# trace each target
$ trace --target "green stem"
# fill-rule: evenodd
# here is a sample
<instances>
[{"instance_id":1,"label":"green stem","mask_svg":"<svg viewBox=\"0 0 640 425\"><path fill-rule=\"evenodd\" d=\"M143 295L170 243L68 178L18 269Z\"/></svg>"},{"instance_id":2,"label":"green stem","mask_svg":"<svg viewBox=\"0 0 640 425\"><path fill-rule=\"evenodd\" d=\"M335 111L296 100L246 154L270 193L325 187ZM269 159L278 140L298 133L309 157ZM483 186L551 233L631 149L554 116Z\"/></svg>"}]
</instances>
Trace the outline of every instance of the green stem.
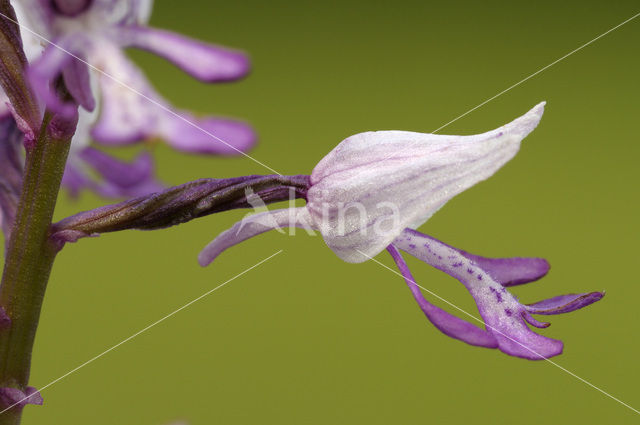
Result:
<instances>
[{"instance_id":1,"label":"green stem","mask_svg":"<svg viewBox=\"0 0 640 425\"><path fill-rule=\"evenodd\" d=\"M28 383L32 350L43 298L54 259L58 249L48 238L49 231L69 148L71 136L68 131L61 131L54 116L46 111L43 122L36 144L27 151L22 191L15 222L9 242L0 289L0 303L11 320L10 327L0 331L0 387L13 387L24 391ZM19 423L22 409L17 406L0 415L0 425Z\"/></svg>"}]
</instances>

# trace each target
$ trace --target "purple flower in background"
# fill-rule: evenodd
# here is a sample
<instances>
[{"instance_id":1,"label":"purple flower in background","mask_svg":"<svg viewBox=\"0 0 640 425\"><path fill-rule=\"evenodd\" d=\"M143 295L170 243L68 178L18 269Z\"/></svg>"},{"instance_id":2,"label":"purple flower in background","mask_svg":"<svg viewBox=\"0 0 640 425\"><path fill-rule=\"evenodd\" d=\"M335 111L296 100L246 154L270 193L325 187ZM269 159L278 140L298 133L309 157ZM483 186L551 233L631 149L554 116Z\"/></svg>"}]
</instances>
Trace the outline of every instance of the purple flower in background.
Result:
<instances>
[{"instance_id":1,"label":"purple flower in background","mask_svg":"<svg viewBox=\"0 0 640 425\"><path fill-rule=\"evenodd\" d=\"M31 82L48 106L60 111L73 107L61 102L52 91L51 83L58 75L63 77L75 101L90 112L98 105L101 111L90 133L99 142L110 145L123 145L154 137L162 138L177 149L197 153L222 154L237 154L248 150L255 141L255 134L247 124L235 120L208 117L197 118L184 111L174 111L170 104L156 92L140 70L124 55L123 48L136 47L164 57L192 76L204 82L223 82L236 80L245 76L250 70L248 58L243 53L204 43L173 33L147 27L153 1L143 0L20 0L27 25L52 42L30 68Z\"/></svg>"},{"instance_id":2,"label":"purple flower in background","mask_svg":"<svg viewBox=\"0 0 640 425\"><path fill-rule=\"evenodd\" d=\"M473 345L499 349L510 355L531 359L547 358L562 353L562 342L533 333L525 322L537 327L549 326L534 319L531 314L549 315L573 311L601 299L604 294L599 292L564 295L529 305L519 303L506 287L534 281L545 275L550 267L545 260L537 258L487 258L471 255L413 230L421 225L451 198L492 175L517 153L521 141L539 124L545 105L541 103L521 117L498 129L474 136L449 136L397 131L383 131L358 134L343 141L313 169L306 206L258 213L245 218L220 235L201 252L198 260L202 266L209 264L224 250L247 239L272 229L283 227L300 227L319 231L330 248L344 261L356 263L366 261L386 249L390 252L421 308L430 321L445 334ZM429 303L421 293L398 249L403 250L461 281L475 300L487 330L481 329Z\"/></svg>"},{"instance_id":3,"label":"purple flower in background","mask_svg":"<svg viewBox=\"0 0 640 425\"><path fill-rule=\"evenodd\" d=\"M56 96L51 83L61 75L75 102L80 105L78 128L74 136L63 184L74 196L86 188L108 197L133 197L160 190L162 186L155 177L152 158L145 152L129 162L113 158L90 145L91 139L106 146L121 146L157 137L165 140L176 149L194 153L231 155L245 152L255 143L256 137L251 127L242 122L230 119L209 117L197 118L187 112L176 110L154 90L139 68L129 61L122 50L126 47L136 47L150 51L166 58L194 77L206 82L223 82L243 78L249 71L249 60L243 53L204 43L172 33L146 27L153 1L118 0L13 0L13 4L19 22L27 28L21 31L25 51L30 64L29 74L32 85L45 104L60 113L71 113L76 107L72 104L66 104ZM10 113L5 104L6 96L0 92L0 116ZM52 42L48 44L29 30Z\"/></svg>"}]
</instances>

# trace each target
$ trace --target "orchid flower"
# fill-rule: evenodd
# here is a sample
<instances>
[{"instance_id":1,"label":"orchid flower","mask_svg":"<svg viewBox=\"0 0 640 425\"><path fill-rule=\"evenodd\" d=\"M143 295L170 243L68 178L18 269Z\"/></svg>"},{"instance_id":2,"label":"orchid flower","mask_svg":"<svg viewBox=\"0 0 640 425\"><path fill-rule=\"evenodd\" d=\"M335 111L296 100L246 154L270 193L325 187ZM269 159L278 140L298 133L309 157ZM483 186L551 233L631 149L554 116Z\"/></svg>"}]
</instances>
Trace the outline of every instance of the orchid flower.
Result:
<instances>
[{"instance_id":1,"label":"orchid flower","mask_svg":"<svg viewBox=\"0 0 640 425\"><path fill-rule=\"evenodd\" d=\"M199 80L207 82L223 82L241 78L249 72L249 60L243 53L200 42L173 33L146 27L153 3L147 0L13 0L17 21L25 27L21 32L23 46L30 65L29 74L32 85L46 106L60 112L72 113L74 105L63 103L53 92L51 83L58 77L62 76L75 102L82 106L62 184L75 196L85 188L106 197L116 198L133 197L161 190L163 186L156 178L153 161L146 151L130 162L119 160L91 146L91 139L106 146L120 146L156 137L163 138L176 149L196 153L230 155L244 152L252 146L256 138L251 126L235 120L209 117L198 119L185 111L177 111L153 89L140 70L122 52L123 47L138 47L165 57ZM0 88L0 121L11 116L7 97ZM44 47L44 39L53 42Z\"/></svg>"},{"instance_id":2,"label":"orchid flower","mask_svg":"<svg viewBox=\"0 0 640 425\"><path fill-rule=\"evenodd\" d=\"M390 252L418 304L430 321L445 334L472 345L499 349L507 354L528 359L544 359L560 354L563 346L562 342L532 332L526 323L542 328L549 325L533 319L532 314L549 315L569 312L586 306L602 298L602 292L563 295L528 305L520 303L506 288L536 280L544 276L550 268L546 260L538 258L483 258L451 247L414 229L420 226L451 198L492 175L516 154L523 139L538 125L544 111L544 103L540 103L523 116L495 130L472 136L450 136L398 131L383 131L362 133L347 138L329 153L313 170L306 198L307 206L259 213L245 218L217 237L200 253L199 261L202 266L207 265L226 249L261 233L282 227L298 227L320 231L327 245L344 261L356 263L366 261L386 249ZM403 250L459 280L474 298L487 329L482 329L443 310L427 301L414 280L399 250Z\"/></svg>"},{"instance_id":3,"label":"orchid flower","mask_svg":"<svg viewBox=\"0 0 640 425\"><path fill-rule=\"evenodd\" d=\"M246 151L255 142L255 135L250 126L234 120L209 117L199 119L184 111L174 111L170 104L156 92L140 70L125 55L122 49L126 47L137 47L161 56L172 62L190 75L204 82L226 82L244 77L249 71L249 61L243 53L204 43L174 33L147 27L153 2L148 0L20 0L28 22L34 30L52 42L30 68L31 83L49 107L61 112L73 106L61 101L52 91L51 82L59 76L63 77L74 100L88 111L93 110L97 103L91 85L94 78L99 88L100 116L90 132L96 141L110 145L123 145L154 137L163 139L176 149L197 153L222 154L236 154Z\"/></svg>"}]
</instances>

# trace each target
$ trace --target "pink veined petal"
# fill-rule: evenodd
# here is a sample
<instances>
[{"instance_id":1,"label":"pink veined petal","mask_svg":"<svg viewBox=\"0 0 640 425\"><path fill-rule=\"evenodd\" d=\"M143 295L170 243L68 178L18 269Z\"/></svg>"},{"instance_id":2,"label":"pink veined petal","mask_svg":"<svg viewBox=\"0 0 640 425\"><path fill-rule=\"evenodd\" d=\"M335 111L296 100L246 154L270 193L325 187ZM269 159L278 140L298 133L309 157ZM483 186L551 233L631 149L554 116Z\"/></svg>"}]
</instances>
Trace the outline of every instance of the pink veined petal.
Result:
<instances>
[{"instance_id":1,"label":"pink veined petal","mask_svg":"<svg viewBox=\"0 0 640 425\"><path fill-rule=\"evenodd\" d=\"M89 69L86 64L77 59L73 58L64 68L62 72L66 87L71 95L76 101L77 103L88 111L93 111L96 103L91 89Z\"/></svg>"},{"instance_id":2,"label":"pink veined petal","mask_svg":"<svg viewBox=\"0 0 640 425\"><path fill-rule=\"evenodd\" d=\"M420 289L416 283L406 263L397 249L394 245L390 245L387 249L396 263L415 299L426 316L434 325L438 329L446 335L453 338L458 339L471 345L480 346L490 348L496 348L498 344L497 340L489 333L468 322L457 317L428 302L424 297Z\"/></svg>"},{"instance_id":3,"label":"pink veined petal","mask_svg":"<svg viewBox=\"0 0 640 425\"><path fill-rule=\"evenodd\" d=\"M249 215L233 225L232 227L220 234L201 251L198 257L198 261L201 266L207 266L219 255L227 249L248 239L271 230L277 229L278 231L283 232L281 228L290 227L298 227L311 230L312 228L308 213L305 207L299 207L265 212Z\"/></svg>"},{"instance_id":4,"label":"pink veined petal","mask_svg":"<svg viewBox=\"0 0 640 425\"><path fill-rule=\"evenodd\" d=\"M165 187L156 179L152 155L147 152L140 153L133 161L127 162L113 157L95 148L89 147L79 152L78 156L88 164L102 177L102 181L92 181L88 186L103 197L112 198L123 198L141 196L160 191Z\"/></svg>"},{"instance_id":5,"label":"pink veined petal","mask_svg":"<svg viewBox=\"0 0 640 425\"><path fill-rule=\"evenodd\" d=\"M563 348L561 341L545 337L532 332L525 323L522 314L526 310L507 290L476 264L457 251L438 241L427 238L420 233L407 228L394 242L395 246L424 261L436 268L454 277L463 283L474 299L488 330L497 340L499 349L509 355L535 360L548 358L560 354Z\"/></svg>"},{"instance_id":6,"label":"pink veined petal","mask_svg":"<svg viewBox=\"0 0 640 425\"><path fill-rule=\"evenodd\" d=\"M322 225L322 235L328 246L344 261L357 263L365 261L381 252L406 228L414 228L422 224L453 197L492 175L515 156L523 139L538 125L544 111L544 102L537 105L524 115L497 129L481 134L469 136L450 136L401 131L382 131L361 133L345 139L316 165L311 176L312 185L308 192L308 208L313 218ZM352 205L358 208L344 208Z\"/></svg>"},{"instance_id":7,"label":"pink veined petal","mask_svg":"<svg viewBox=\"0 0 640 425\"><path fill-rule=\"evenodd\" d=\"M146 27L132 26L118 29L118 36L124 44L149 51L165 58L173 63L192 76L204 82L219 82L236 80L247 75L250 70L250 63L247 55L241 52L215 45L202 42L168 31Z\"/></svg>"},{"instance_id":8,"label":"pink veined petal","mask_svg":"<svg viewBox=\"0 0 640 425\"><path fill-rule=\"evenodd\" d=\"M65 103L58 97L52 85L53 81L69 67L82 68L83 64L71 54L80 56L88 41L79 33L54 41L56 46L50 45L38 59L31 63L27 71L28 78L34 90L43 100L47 106L63 116L71 117L75 114L76 106L72 103ZM83 88L73 87L70 92L72 95L77 94L81 97L75 100L91 107L91 102ZM83 82L78 70L66 71L65 80L69 79L68 83Z\"/></svg>"},{"instance_id":9,"label":"pink veined petal","mask_svg":"<svg viewBox=\"0 0 640 425\"><path fill-rule=\"evenodd\" d=\"M590 292L592 293L572 294L561 295L531 304L525 306L528 311L533 314L549 315L567 313L587 306L603 298L604 296L604 292Z\"/></svg>"}]
</instances>

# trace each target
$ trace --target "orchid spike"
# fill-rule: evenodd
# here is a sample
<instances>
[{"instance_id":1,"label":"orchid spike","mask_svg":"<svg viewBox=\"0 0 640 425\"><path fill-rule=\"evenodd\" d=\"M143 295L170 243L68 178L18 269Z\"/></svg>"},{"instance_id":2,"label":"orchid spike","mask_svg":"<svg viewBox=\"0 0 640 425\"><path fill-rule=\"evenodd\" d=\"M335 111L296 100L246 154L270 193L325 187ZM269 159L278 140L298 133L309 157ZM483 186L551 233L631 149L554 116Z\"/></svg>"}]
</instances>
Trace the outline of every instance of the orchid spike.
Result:
<instances>
[{"instance_id":1,"label":"orchid spike","mask_svg":"<svg viewBox=\"0 0 640 425\"><path fill-rule=\"evenodd\" d=\"M523 116L495 130L472 136L449 136L397 131L383 131L362 133L345 139L314 168L306 196L307 206L258 213L242 220L216 238L203 249L198 258L201 265L206 266L226 249L261 233L282 227L300 227L319 231L330 248L344 261L356 263L366 261L386 249L390 252L423 312L436 327L449 336L473 345L499 349L507 354L528 359L543 359L562 353L562 342L531 332L526 323L542 328L549 325L533 318L531 314L557 314L576 310L601 299L604 293L598 292L565 295L528 305L519 303L505 288L537 280L548 273L549 264L542 258L485 258L459 250L413 230L421 225L451 198L492 175L516 154L522 140L538 125L544 110L544 103L540 103ZM486 327L482 329L443 310L428 302L421 293L398 249L407 252L461 281L474 298Z\"/></svg>"}]
</instances>

